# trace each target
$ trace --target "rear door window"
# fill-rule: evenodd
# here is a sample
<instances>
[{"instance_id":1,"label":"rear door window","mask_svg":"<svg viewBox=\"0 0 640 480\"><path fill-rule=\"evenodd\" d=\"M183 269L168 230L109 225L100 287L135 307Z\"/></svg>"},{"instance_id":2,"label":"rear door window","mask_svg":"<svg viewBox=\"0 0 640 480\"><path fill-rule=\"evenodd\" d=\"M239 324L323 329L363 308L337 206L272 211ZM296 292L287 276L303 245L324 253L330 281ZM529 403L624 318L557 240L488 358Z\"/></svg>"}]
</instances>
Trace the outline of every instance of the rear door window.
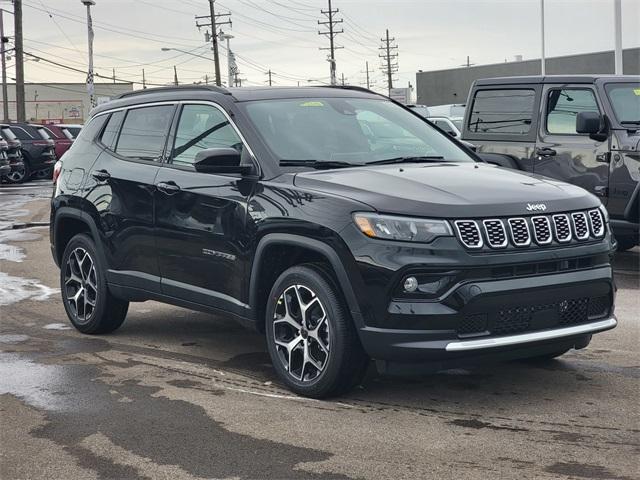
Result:
<instances>
[{"instance_id":1,"label":"rear door window","mask_svg":"<svg viewBox=\"0 0 640 480\"><path fill-rule=\"evenodd\" d=\"M36 127L36 130L39 135L42 138L40 139L48 140L52 139L52 135L51 137L48 132L45 128L41 127Z\"/></svg>"},{"instance_id":2,"label":"rear door window","mask_svg":"<svg viewBox=\"0 0 640 480\"><path fill-rule=\"evenodd\" d=\"M468 128L471 133L481 133L505 135L524 135L530 131L533 120L536 93L534 89L497 89L493 90L478 90L475 95L469 120Z\"/></svg>"},{"instance_id":3,"label":"rear door window","mask_svg":"<svg viewBox=\"0 0 640 480\"><path fill-rule=\"evenodd\" d=\"M151 161L160 161L164 150L169 127L172 121L175 107L174 105L160 105L148 107L131 108L125 118L120 135L117 142L115 150L121 156Z\"/></svg>"},{"instance_id":4,"label":"rear door window","mask_svg":"<svg viewBox=\"0 0 640 480\"><path fill-rule=\"evenodd\" d=\"M570 135L578 135L576 128L576 118L578 113L583 112L599 112L599 108L597 102L594 92L590 89L553 89L548 92L547 101L546 127L549 134Z\"/></svg>"},{"instance_id":5,"label":"rear door window","mask_svg":"<svg viewBox=\"0 0 640 480\"><path fill-rule=\"evenodd\" d=\"M10 127L11 130L19 140L33 140L34 138L24 129L20 127Z\"/></svg>"}]
</instances>

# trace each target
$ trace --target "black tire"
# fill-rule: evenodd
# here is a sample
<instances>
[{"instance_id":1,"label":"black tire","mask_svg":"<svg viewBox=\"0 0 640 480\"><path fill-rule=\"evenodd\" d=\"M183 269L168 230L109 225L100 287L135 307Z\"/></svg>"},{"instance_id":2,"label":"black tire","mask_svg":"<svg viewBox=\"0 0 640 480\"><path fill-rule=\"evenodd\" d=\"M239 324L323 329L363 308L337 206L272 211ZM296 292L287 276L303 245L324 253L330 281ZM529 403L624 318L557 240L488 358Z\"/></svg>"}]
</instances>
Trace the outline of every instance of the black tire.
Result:
<instances>
[{"instance_id":1,"label":"black tire","mask_svg":"<svg viewBox=\"0 0 640 480\"><path fill-rule=\"evenodd\" d=\"M631 249L638 245L638 239L632 236L623 236L619 237L616 237L617 243L617 251L620 252L626 251Z\"/></svg>"},{"instance_id":2,"label":"black tire","mask_svg":"<svg viewBox=\"0 0 640 480\"><path fill-rule=\"evenodd\" d=\"M338 395L351 389L361 381L368 367L369 360L361 345L354 325L339 291L329 275L316 265L306 264L290 268L280 275L271 290L266 308L266 335L268 350L276 372L289 389L300 395L313 398L322 398ZM292 361L306 351L314 363L302 364L299 375L297 371L297 362ZM309 315L295 314L295 304L301 304L294 296L298 291ZM299 337L304 352L300 352L300 343L291 349L291 353L282 345L283 341L293 343ZM290 313L294 319L300 319L301 329L296 333L296 327L283 318ZM291 329L292 340L288 340L286 336L286 329ZM322 370L318 369L314 364L322 364ZM276 335L281 343L276 344ZM287 360L292 367L287 368Z\"/></svg>"},{"instance_id":3,"label":"black tire","mask_svg":"<svg viewBox=\"0 0 640 480\"><path fill-rule=\"evenodd\" d=\"M112 296L107 287L105 276L105 269L100 260L93 240L87 234L78 234L73 237L66 246L61 260L60 277L61 292L65 310L69 319L75 328L84 334L103 334L112 332L121 326L125 319L129 303Z\"/></svg>"},{"instance_id":4,"label":"black tire","mask_svg":"<svg viewBox=\"0 0 640 480\"><path fill-rule=\"evenodd\" d=\"M31 177L31 172L29 163L25 157L23 160L23 169L10 172L5 178L6 181L11 184L20 184L26 182Z\"/></svg>"}]
</instances>

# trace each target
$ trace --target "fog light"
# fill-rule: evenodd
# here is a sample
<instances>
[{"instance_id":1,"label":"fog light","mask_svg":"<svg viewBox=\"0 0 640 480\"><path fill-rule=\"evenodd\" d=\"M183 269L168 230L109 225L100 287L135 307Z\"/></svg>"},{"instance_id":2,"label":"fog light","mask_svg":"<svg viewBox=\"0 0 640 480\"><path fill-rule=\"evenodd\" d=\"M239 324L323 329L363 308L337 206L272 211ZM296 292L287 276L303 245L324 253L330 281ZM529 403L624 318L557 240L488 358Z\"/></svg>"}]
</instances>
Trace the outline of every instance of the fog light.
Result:
<instances>
[{"instance_id":1,"label":"fog light","mask_svg":"<svg viewBox=\"0 0 640 480\"><path fill-rule=\"evenodd\" d=\"M416 278L412 276L406 278L403 285L405 292L410 293L412 293L416 291L418 287L418 282Z\"/></svg>"}]
</instances>

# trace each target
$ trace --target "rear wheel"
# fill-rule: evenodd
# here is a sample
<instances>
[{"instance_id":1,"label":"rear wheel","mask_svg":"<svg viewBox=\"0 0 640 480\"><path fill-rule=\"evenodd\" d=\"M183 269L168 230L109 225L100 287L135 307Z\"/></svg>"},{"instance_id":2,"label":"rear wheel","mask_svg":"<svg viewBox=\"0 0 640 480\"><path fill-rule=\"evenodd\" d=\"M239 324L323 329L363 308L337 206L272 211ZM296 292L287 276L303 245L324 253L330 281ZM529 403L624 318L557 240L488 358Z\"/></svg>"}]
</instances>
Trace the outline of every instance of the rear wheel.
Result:
<instances>
[{"instance_id":1,"label":"rear wheel","mask_svg":"<svg viewBox=\"0 0 640 480\"><path fill-rule=\"evenodd\" d=\"M78 234L72 238L66 247L61 261L60 278L62 296L65 309L69 319L76 329L83 333L90 334L99 334L112 332L121 326L126 316L128 308L128 302L113 297L107 288L104 269L99 260L93 240L87 234Z\"/></svg>"},{"instance_id":2,"label":"rear wheel","mask_svg":"<svg viewBox=\"0 0 640 480\"><path fill-rule=\"evenodd\" d=\"M276 372L286 385L294 392L308 397L321 398L346 392L360 382L368 366L368 358L361 346L347 309L331 279L320 269L311 265L303 265L289 268L276 280L269 297L266 312L266 333L268 349Z\"/></svg>"}]
</instances>

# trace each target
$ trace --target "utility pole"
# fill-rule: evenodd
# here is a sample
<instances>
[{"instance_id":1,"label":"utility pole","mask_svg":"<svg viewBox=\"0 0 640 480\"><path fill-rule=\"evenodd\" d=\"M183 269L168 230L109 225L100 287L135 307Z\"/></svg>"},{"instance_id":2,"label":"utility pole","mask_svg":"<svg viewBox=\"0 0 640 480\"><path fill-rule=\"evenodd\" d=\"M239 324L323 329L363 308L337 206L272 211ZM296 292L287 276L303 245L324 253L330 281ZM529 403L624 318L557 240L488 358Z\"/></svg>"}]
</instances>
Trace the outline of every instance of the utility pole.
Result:
<instances>
[{"instance_id":1,"label":"utility pole","mask_svg":"<svg viewBox=\"0 0 640 480\"><path fill-rule=\"evenodd\" d=\"M387 88L388 86L389 96L393 87L393 73L398 71L397 59L398 55L395 51L399 48L394 43L396 38L389 38L389 29L386 29L386 36L380 40L384 43L380 48L383 52L383 53L379 55L383 62L382 67L383 72L387 77Z\"/></svg>"},{"instance_id":2,"label":"utility pole","mask_svg":"<svg viewBox=\"0 0 640 480\"><path fill-rule=\"evenodd\" d=\"M25 101L24 72L23 34L22 25L22 0L14 0L14 33L15 37L14 42L15 47L16 93L16 118L18 122L22 122L26 121Z\"/></svg>"},{"instance_id":3,"label":"utility pole","mask_svg":"<svg viewBox=\"0 0 640 480\"><path fill-rule=\"evenodd\" d=\"M470 56L465 57L467 58L466 63L459 66L464 66L469 67L475 65L475 64L470 62Z\"/></svg>"},{"instance_id":4,"label":"utility pole","mask_svg":"<svg viewBox=\"0 0 640 480\"><path fill-rule=\"evenodd\" d=\"M144 89L148 88L146 86L145 71L146 70L142 69L142 83L143 89Z\"/></svg>"},{"instance_id":5,"label":"utility pole","mask_svg":"<svg viewBox=\"0 0 640 480\"><path fill-rule=\"evenodd\" d=\"M174 72L174 85L177 86L179 85L178 79L176 66L175 65L173 66Z\"/></svg>"},{"instance_id":6,"label":"utility pole","mask_svg":"<svg viewBox=\"0 0 640 480\"><path fill-rule=\"evenodd\" d=\"M366 88L368 89L372 88L371 87L372 82L370 80L370 76L369 74L374 72L374 70L372 68L370 71L369 67L368 62L367 60L365 63L365 71L360 73L365 73L366 75Z\"/></svg>"},{"instance_id":7,"label":"utility pole","mask_svg":"<svg viewBox=\"0 0 640 480\"><path fill-rule=\"evenodd\" d=\"M345 80L344 73L342 73L341 76L341 85L344 86L345 86Z\"/></svg>"},{"instance_id":8,"label":"utility pole","mask_svg":"<svg viewBox=\"0 0 640 480\"><path fill-rule=\"evenodd\" d=\"M622 13L621 0L614 0L614 25L615 45L614 49L615 69L615 75L623 75L623 62L622 39Z\"/></svg>"},{"instance_id":9,"label":"utility pole","mask_svg":"<svg viewBox=\"0 0 640 480\"><path fill-rule=\"evenodd\" d=\"M269 86L272 86L272 72L270 68L267 73L268 77L268 81L267 81Z\"/></svg>"},{"instance_id":10,"label":"utility pole","mask_svg":"<svg viewBox=\"0 0 640 480\"><path fill-rule=\"evenodd\" d=\"M3 109L3 122L9 122L9 104L7 83L6 70L5 48L5 44L9 41L4 35L4 31L3 14L4 10L0 9L0 55L1 59L2 81Z\"/></svg>"},{"instance_id":11,"label":"utility pole","mask_svg":"<svg viewBox=\"0 0 640 480\"><path fill-rule=\"evenodd\" d=\"M80 0L86 6L87 14L88 47L88 53L89 59L87 79L87 89L90 99L90 107L92 108L96 106L96 102L94 94L95 91L94 86L93 57L93 44L94 34L92 26L91 11L90 12L91 6L95 6L95 0Z\"/></svg>"},{"instance_id":12,"label":"utility pole","mask_svg":"<svg viewBox=\"0 0 640 480\"><path fill-rule=\"evenodd\" d=\"M208 85L209 83L209 78L208 74L205 74L204 78L205 80L205 85Z\"/></svg>"},{"instance_id":13,"label":"utility pole","mask_svg":"<svg viewBox=\"0 0 640 480\"><path fill-rule=\"evenodd\" d=\"M218 45L218 26L226 24L233 25L230 19L223 22L218 20L218 18L230 16L230 13L216 14L214 4L216 0L209 0L209 6L210 14L207 16L196 16L196 25L198 28L210 26L211 28L211 33L210 38L212 42L212 47L214 55L215 74L216 86L222 86L221 80L219 54ZM208 19L210 23L198 23L202 19ZM206 33L205 38L209 40Z\"/></svg>"},{"instance_id":14,"label":"utility pole","mask_svg":"<svg viewBox=\"0 0 640 480\"><path fill-rule=\"evenodd\" d=\"M113 68L112 71L112 77L114 85L116 83L116 79L115 68Z\"/></svg>"},{"instance_id":15,"label":"utility pole","mask_svg":"<svg viewBox=\"0 0 640 480\"><path fill-rule=\"evenodd\" d=\"M321 13L327 17L328 21L322 21L318 20L318 24L328 26L328 31L318 31L318 35L323 35L328 37L330 42L330 48L320 48L320 50L329 50L330 52L328 59L330 66L330 71L331 85L336 85L337 82L336 77L336 69L335 50L345 48L341 46L335 46L334 41L337 35L344 32L344 30L335 30L335 26L343 22L343 19L335 20L334 15L338 13L339 9L332 9L332 4L331 0L328 0L328 10L321 10Z\"/></svg>"},{"instance_id":16,"label":"utility pole","mask_svg":"<svg viewBox=\"0 0 640 480\"><path fill-rule=\"evenodd\" d=\"M541 37L541 75L546 75L545 46L545 21L544 4L545 0L540 0Z\"/></svg>"}]
</instances>

